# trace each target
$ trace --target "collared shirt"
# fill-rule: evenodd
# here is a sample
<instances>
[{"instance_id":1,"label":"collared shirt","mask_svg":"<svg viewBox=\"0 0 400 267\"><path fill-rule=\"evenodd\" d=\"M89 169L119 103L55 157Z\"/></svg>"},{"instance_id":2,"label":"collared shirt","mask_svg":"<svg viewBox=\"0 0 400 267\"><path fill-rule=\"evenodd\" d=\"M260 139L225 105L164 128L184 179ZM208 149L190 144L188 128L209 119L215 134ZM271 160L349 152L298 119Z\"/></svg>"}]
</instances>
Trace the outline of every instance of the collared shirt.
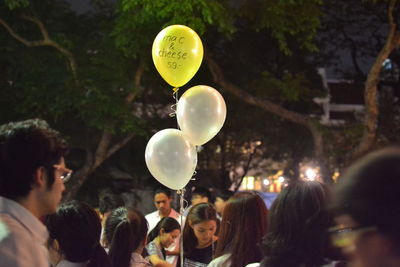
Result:
<instances>
[{"instance_id":1,"label":"collared shirt","mask_svg":"<svg viewBox=\"0 0 400 267\"><path fill-rule=\"evenodd\" d=\"M146 215L145 217L147 221L149 226L148 229L148 234L154 228L161 219L161 217L158 210L155 211ZM173 209L171 208L170 214L167 216L177 220L180 225L181 223L181 218L180 214ZM175 266L176 266L178 258L177 256L167 256L166 259L167 262ZM179 247L179 237L175 239L175 241L170 247L166 248L166 250L173 251L177 247Z\"/></svg>"},{"instance_id":2,"label":"collared shirt","mask_svg":"<svg viewBox=\"0 0 400 267\"><path fill-rule=\"evenodd\" d=\"M0 196L0 266L27 267L37 266L38 267L45 267L49 266L49 262L48 251L45 245L48 237L48 233L46 227L29 211L18 203L14 201Z\"/></svg>"}]
</instances>

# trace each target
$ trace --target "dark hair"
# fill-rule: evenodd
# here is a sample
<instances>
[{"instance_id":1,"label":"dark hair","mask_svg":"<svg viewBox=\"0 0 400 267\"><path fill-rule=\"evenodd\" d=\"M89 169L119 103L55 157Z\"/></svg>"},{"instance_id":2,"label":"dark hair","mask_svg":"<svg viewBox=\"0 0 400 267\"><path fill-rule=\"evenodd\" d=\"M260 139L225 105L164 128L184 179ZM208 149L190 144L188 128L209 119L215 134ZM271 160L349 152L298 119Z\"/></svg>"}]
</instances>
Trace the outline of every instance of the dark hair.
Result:
<instances>
[{"instance_id":1,"label":"dark hair","mask_svg":"<svg viewBox=\"0 0 400 267\"><path fill-rule=\"evenodd\" d=\"M153 196L154 196L161 193L165 194L168 198L171 198L171 190L170 190L166 188L158 188L155 192Z\"/></svg>"},{"instance_id":2,"label":"dark hair","mask_svg":"<svg viewBox=\"0 0 400 267\"><path fill-rule=\"evenodd\" d=\"M190 210L187 216L185 225L183 231L183 248L185 253L189 253L198 245L198 241L194 233L193 228L189 224L195 225L196 224L211 220L213 220L217 223L218 220L216 216L216 212L213 206L209 203L200 203L193 206Z\"/></svg>"},{"instance_id":3,"label":"dark hair","mask_svg":"<svg viewBox=\"0 0 400 267\"><path fill-rule=\"evenodd\" d=\"M371 153L359 160L348 169L341 178L335 191L335 198L333 206L333 210L337 215L344 214L350 215L360 226L365 227L372 226L376 227L378 231L392 241L397 248L400 248L400 233L399 229L400 221L400 205L397 203L400 195L400 147L393 147L384 149Z\"/></svg>"},{"instance_id":4,"label":"dark hair","mask_svg":"<svg viewBox=\"0 0 400 267\"><path fill-rule=\"evenodd\" d=\"M123 267L130 267L131 254L141 245L141 243L145 240L148 228L147 222L144 216L140 211L133 209L128 209L124 207L120 207L111 212L106 221L104 230L107 241L110 245L109 256L114 266Z\"/></svg>"},{"instance_id":5,"label":"dark hair","mask_svg":"<svg viewBox=\"0 0 400 267\"><path fill-rule=\"evenodd\" d=\"M219 233L219 237L216 252L216 257L222 256L223 254L230 253L229 259L232 267L241 267L251 263L258 262L262 259L261 244L262 238L265 234L267 230L267 220L268 210L262 198L257 194L253 192L239 192L230 198L227 203L224 210L224 215L222 219Z\"/></svg>"},{"instance_id":6,"label":"dark hair","mask_svg":"<svg viewBox=\"0 0 400 267\"><path fill-rule=\"evenodd\" d=\"M163 218L162 218L148 235L148 241L146 242L150 243L153 240L158 236L161 229L164 229L165 233L169 233L177 229L181 230L180 229L180 225L176 219L169 217L165 217Z\"/></svg>"},{"instance_id":7,"label":"dark hair","mask_svg":"<svg viewBox=\"0 0 400 267\"><path fill-rule=\"evenodd\" d=\"M269 228L263 242L265 258L262 263L262 266L294 267L299 266L319 266L324 264L330 247L330 241L328 232L328 228L332 225L332 217L325 207L330 198L330 191L328 187L320 182L297 180L292 182L282 190L273 203L269 212L269 218L268 222Z\"/></svg>"},{"instance_id":8,"label":"dark hair","mask_svg":"<svg viewBox=\"0 0 400 267\"><path fill-rule=\"evenodd\" d=\"M54 182L54 169L53 165L59 164L61 159L67 152L67 146L65 140L60 137L58 132L49 128L47 122L37 119L26 120L26 121L12 122L0 126L0 195L12 199L25 198L32 189L35 173L39 167L45 167L47 174L47 185L50 189Z\"/></svg>"},{"instance_id":9,"label":"dark hair","mask_svg":"<svg viewBox=\"0 0 400 267\"><path fill-rule=\"evenodd\" d=\"M202 197L207 197L210 201L211 197L210 192L207 188L201 187L197 187L192 191L191 195L193 196L194 195L200 195Z\"/></svg>"},{"instance_id":10,"label":"dark hair","mask_svg":"<svg viewBox=\"0 0 400 267\"><path fill-rule=\"evenodd\" d=\"M46 220L46 225L49 232L50 243L54 240L58 241L61 253L65 256L66 259L71 262L82 262L89 261L88 266L102 266L107 267L112 265L104 249L100 244L101 224L100 219L95 210L85 203L74 200L63 204L58 208L56 213L48 216Z\"/></svg>"},{"instance_id":11,"label":"dark hair","mask_svg":"<svg viewBox=\"0 0 400 267\"><path fill-rule=\"evenodd\" d=\"M100 195L99 204L99 210L101 214L106 214L104 213L110 212L117 208L122 207L125 205L123 198L119 195L108 192L107 192Z\"/></svg>"},{"instance_id":12,"label":"dark hair","mask_svg":"<svg viewBox=\"0 0 400 267\"><path fill-rule=\"evenodd\" d=\"M228 190L219 190L218 191L217 190L215 195L216 199L218 197L225 201L226 201L235 194L233 193L235 192Z\"/></svg>"}]
</instances>

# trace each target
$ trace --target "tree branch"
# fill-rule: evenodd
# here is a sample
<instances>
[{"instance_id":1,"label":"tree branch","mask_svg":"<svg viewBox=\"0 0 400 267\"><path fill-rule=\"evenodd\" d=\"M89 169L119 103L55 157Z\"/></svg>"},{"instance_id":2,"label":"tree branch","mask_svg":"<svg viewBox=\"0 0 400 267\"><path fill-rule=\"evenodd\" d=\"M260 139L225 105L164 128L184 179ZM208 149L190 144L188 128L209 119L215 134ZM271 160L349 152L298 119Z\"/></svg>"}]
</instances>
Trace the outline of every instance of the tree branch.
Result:
<instances>
[{"instance_id":1,"label":"tree branch","mask_svg":"<svg viewBox=\"0 0 400 267\"><path fill-rule=\"evenodd\" d=\"M235 85L227 80L225 78L221 68L208 52L205 59L215 82L221 86L222 88L251 105L256 106L268 112L276 115L284 119L303 126L307 128L312 135L314 143L314 153L316 158L322 166L321 167L322 169L326 169L326 161L324 151L323 137L315 122L307 116L288 110L268 100L258 98L240 89ZM329 175L325 172L325 178L330 179Z\"/></svg>"},{"instance_id":2,"label":"tree branch","mask_svg":"<svg viewBox=\"0 0 400 267\"><path fill-rule=\"evenodd\" d=\"M135 98L138 94L139 92L143 90L143 88L141 85L141 80L143 76L144 72L144 65L143 61L140 61L139 65L136 71L134 81L134 85L136 89L135 92L131 92L126 96L125 101L128 103L132 103Z\"/></svg>"},{"instance_id":3,"label":"tree branch","mask_svg":"<svg viewBox=\"0 0 400 267\"><path fill-rule=\"evenodd\" d=\"M47 30L43 23L39 19L35 17L25 15L21 15L22 19L29 21L37 25L43 37L43 40L29 41L21 36L13 30L7 22L0 18L0 23L7 31L12 37L28 47L32 47L49 46L54 48L67 57L72 74L73 74L74 80L78 88L80 87L80 83L78 78L76 61L74 56L72 53L50 38Z\"/></svg>"},{"instance_id":4,"label":"tree branch","mask_svg":"<svg viewBox=\"0 0 400 267\"><path fill-rule=\"evenodd\" d=\"M106 156L107 158L109 157L125 145L134 137L134 134L127 135L124 139L117 143L112 146L108 151Z\"/></svg>"}]
</instances>

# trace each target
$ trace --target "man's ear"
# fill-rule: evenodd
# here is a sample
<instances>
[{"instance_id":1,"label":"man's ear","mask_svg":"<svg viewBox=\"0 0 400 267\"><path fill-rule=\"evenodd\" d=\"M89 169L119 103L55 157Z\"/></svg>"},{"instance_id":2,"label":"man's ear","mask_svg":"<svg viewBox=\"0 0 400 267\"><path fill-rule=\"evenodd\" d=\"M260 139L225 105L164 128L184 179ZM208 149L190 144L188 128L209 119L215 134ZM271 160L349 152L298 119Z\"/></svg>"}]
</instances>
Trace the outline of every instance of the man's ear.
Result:
<instances>
[{"instance_id":1,"label":"man's ear","mask_svg":"<svg viewBox=\"0 0 400 267\"><path fill-rule=\"evenodd\" d=\"M33 185L39 187L45 187L47 182L46 175L46 171L44 167L40 167L36 169L34 176Z\"/></svg>"},{"instance_id":2,"label":"man's ear","mask_svg":"<svg viewBox=\"0 0 400 267\"><path fill-rule=\"evenodd\" d=\"M165 233L165 232L164 228L161 228L159 232L159 235L161 235Z\"/></svg>"},{"instance_id":3,"label":"man's ear","mask_svg":"<svg viewBox=\"0 0 400 267\"><path fill-rule=\"evenodd\" d=\"M59 243L56 239L52 239L51 242L50 246L56 251L58 252L62 251L60 249Z\"/></svg>"}]
</instances>

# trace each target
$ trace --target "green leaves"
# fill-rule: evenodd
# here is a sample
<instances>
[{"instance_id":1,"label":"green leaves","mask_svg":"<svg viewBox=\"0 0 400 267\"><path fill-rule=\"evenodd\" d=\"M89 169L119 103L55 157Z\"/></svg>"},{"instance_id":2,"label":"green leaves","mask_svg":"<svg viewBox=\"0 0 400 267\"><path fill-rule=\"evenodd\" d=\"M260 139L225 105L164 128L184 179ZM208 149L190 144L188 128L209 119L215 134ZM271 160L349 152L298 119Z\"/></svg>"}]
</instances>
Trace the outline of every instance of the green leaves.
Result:
<instances>
[{"instance_id":1,"label":"green leaves","mask_svg":"<svg viewBox=\"0 0 400 267\"><path fill-rule=\"evenodd\" d=\"M29 4L29 0L5 0L5 3L7 7L11 10L18 8L25 7L27 7Z\"/></svg>"},{"instance_id":2,"label":"green leaves","mask_svg":"<svg viewBox=\"0 0 400 267\"><path fill-rule=\"evenodd\" d=\"M149 59L150 53L143 53L143 51L151 51L151 45L158 32L167 26L175 24L183 24L195 30L200 36L204 34L210 25L216 26L222 33L232 33L234 28L230 19L222 4L223 1L191 0L180 1L160 0L156 1L150 0L122 0L117 11L117 17L113 35L116 39L116 44L127 56L135 58L139 57Z\"/></svg>"}]
</instances>

